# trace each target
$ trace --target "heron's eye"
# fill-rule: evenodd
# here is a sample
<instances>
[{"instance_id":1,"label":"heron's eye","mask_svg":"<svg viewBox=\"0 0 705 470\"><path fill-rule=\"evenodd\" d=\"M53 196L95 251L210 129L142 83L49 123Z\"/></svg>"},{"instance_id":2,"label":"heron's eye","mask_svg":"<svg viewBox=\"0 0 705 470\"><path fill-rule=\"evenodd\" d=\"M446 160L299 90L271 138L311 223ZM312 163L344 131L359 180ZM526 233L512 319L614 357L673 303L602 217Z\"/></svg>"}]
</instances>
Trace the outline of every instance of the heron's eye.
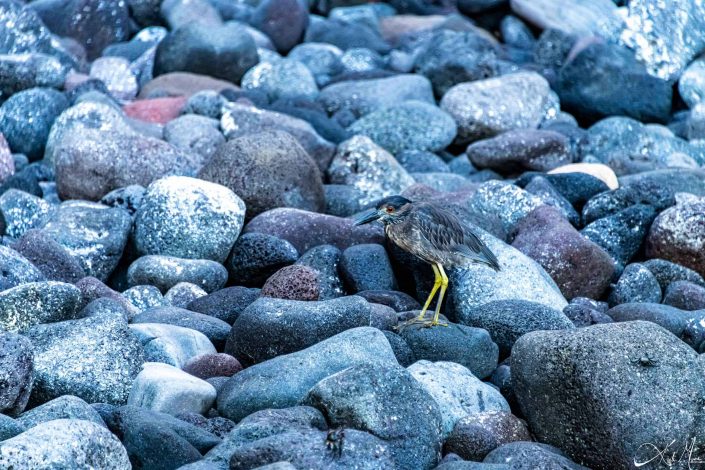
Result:
<instances>
[{"instance_id":1,"label":"heron's eye","mask_svg":"<svg viewBox=\"0 0 705 470\"><path fill-rule=\"evenodd\" d=\"M386 212L389 213L393 213L395 209L391 206L387 206L385 209Z\"/></svg>"}]
</instances>

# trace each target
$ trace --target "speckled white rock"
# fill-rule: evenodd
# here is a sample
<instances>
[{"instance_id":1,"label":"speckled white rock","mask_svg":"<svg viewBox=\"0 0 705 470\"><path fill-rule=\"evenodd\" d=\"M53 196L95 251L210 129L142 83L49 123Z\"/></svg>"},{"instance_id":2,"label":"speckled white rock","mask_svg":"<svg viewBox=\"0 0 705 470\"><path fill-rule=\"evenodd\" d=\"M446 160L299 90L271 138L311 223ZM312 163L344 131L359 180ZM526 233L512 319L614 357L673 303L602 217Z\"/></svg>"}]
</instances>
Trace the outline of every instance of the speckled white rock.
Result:
<instances>
[{"instance_id":1,"label":"speckled white rock","mask_svg":"<svg viewBox=\"0 0 705 470\"><path fill-rule=\"evenodd\" d=\"M52 209L51 205L43 199L29 193L15 189L9 189L0 196L0 211L4 217L6 224L6 229L5 234L18 239L27 231L31 229L41 228L49 219Z\"/></svg>"},{"instance_id":2,"label":"speckled white rock","mask_svg":"<svg viewBox=\"0 0 705 470\"><path fill-rule=\"evenodd\" d=\"M235 193L221 185L189 177L171 176L156 181L148 187L141 205L136 214L134 235L137 249L143 255L164 255L190 259L208 259L220 262L224 262L243 226L245 211L245 204Z\"/></svg>"},{"instance_id":3,"label":"speckled white rock","mask_svg":"<svg viewBox=\"0 0 705 470\"><path fill-rule=\"evenodd\" d=\"M332 184L344 184L352 186L360 192L361 196L358 203L363 206L384 197L399 194L408 187L414 184L414 180L389 152L377 145L368 137L359 135L345 141L340 144L328 170L329 177Z\"/></svg>"},{"instance_id":4,"label":"speckled white rock","mask_svg":"<svg viewBox=\"0 0 705 470\"><path fill-rule=\"evenodd\" d=\"M91 65L90 72L90 77L100 80L105 84L112 96L119 100L130 100L134 99L138 91L138 85L137 80L131 69L129 61L122 57L109 56L96 59Z\"/></svg>"},{"instance_id":5,"label":"speckled white rock","mask_svg":"<svg viewBox=\"0 0 705 470\"><path fill-rule=\"evenodd\" d=\"M88 470L98 469L105 470L128 470L132 468L126 450L116 436L103 426L89 421L73 419L62 419L42 423L13 438L3 441L0 447L0 468L18 470L55 469Z\"/></svg>"},{"instance_id":6,"label":"speckled white rock","mask_svg":"<svg viewBox=\"0 0 705 470\"><path fill-rule=\"evenodd\" d=\"M456 140L460 143L468 142L495 135L508 130L526 128L537 128L542 121L551 102L551 92L548 82L539 74L532 72L520 72L488 79L461 83L449 89L440 101L440 107L454 118L458 126L458 136Z\"/></svg>"},{"instance_id":7,"label":"speckled white rock","mask_svg":"<svg viewBox=\"0 0 705 470\"><path fill-rule=\"evenodd\" d=\"M472 212L485 217L490 216L495 217L500 220L506 233L510 233L517 223L532 211L545 204L541 198L510 183L497 180L493 180L482 184L470 198L468 202Z\"/></svg>"},{"instance_id":8,"label":"speckled white rock","mask_svg":"<svg viewBox=\"0 0 705 470\"><path fill-rule=\"evenodd\" d=\"M318 87L312 74L304 64L295 60L287 59L279 59L271 61L261 61L246 72L242 79L242 88L250 90L257 90L266 94L270 100L298 98L314 99L318 93Z\"/></svg>"},{"instance_id":9,"label":"speckled white rock","mask_svg":"<svg viewBox=\"0 0 705 470\"><path fill-rule=\"evenodd\" d=\"M210 340L201 332L188 328L172 325L156 323L139 323L128 326L143 345L146 361L162 363L181 368L188 360L202 354L213 354L217 352Z\"/></svg>"},{"instance_id":10,"label":"speckled white rock","mask_svg":"<svg viewBox=\"0 0 705 470\"><path fill-rule=\"evenodd\" d=\"M217 393L215 388L209 383L170 365L159 363L148 362L144 364L143 369L135 380L127 404L175 415L192 412L201 414L205 414L212 406L216 398Z\"/></svg>"},{"instance_id":11,"label":"speckled white rock","mask_svg":"<svg viewBox=\"0 0 705 470\"><path fill-rule=\"evenodd\" d=\"M452 431L457 421L466 416L487 411L510 411L509 405L500 392L491 386L486 384L472 374L470 370L460 364L445 361L435 362L420 360L408 367L407 369L435 400L441 410L443 436L447 437Z\"/></svg>"},{"instance_id":12,"label":"speckled white rock","mask_svg":"<svg viewBox=\"0 0 705 470\"><path fill-rule=\"evenodd\" d=\"M519 251L481 229L473 227L474 231L498 258L501 269L498 273L485 266L477 264L463 269L452 270L449 274L450 280L448 297L456 311L456 316L463 316L462 312L495 300L518 299L536 302L561 311L568 303L553 280L540 265Z\"/></svg>"},{"instance_id":13,"label":"speckled white rock","mask_svg":"<svg viewBox=\"0 0 705 470\"><path fill-rule=\"evenodd\" d=\"M26 283L0 292L0 328L13 332L23 332L32 326L41 323L60 321L74 318L81 299L81 291L73 285L61 282L45 281Z\"/></svg>"},{"instance_id":14,"label":"speckled white rock","mask_svg":"<svg viewBox=\"0 0 705 470\"><path fill-rule=\"evenodd\" d=\"M180 282L168 290L163 299L169 304L176 307L186 308L191 302L199 298L207 295L206 291L197 285L187 282Z\"/></svg>"}]
</instances>

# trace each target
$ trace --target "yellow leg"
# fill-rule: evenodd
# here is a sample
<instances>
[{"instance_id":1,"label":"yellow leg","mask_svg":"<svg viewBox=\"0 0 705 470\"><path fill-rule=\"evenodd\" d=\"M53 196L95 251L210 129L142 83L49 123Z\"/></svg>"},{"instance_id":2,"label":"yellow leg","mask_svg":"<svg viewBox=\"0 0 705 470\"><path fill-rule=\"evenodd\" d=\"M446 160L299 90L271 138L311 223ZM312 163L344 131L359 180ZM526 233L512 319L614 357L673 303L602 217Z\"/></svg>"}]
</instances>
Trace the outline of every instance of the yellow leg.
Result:
<instances>
[{"instance_id":1,"label":"yellow leg","mask_svg":"<svg viewBox=\"0 0 705 470\"><path fill-rule=\"evenodd\" d=\"M448 278L441 264L437 266L438 273L441 275L440 293L438 298L434 316L430 326L434 326L438 325L447 326L447 324L440 323L439 320L440 311L446 290L448 286L449 282Z\"/></svg>"},{"instance_id":2,"label":"yellow leg","mask_svg":"<svg viewBox=\"0 0 705 470\"><path fill-rule=\"evenodd\" d=\"M435 276L434 283L433 287L425 303L419 316L414 320L419 321L424 320L427 311L431 303L433 298L438 290L441 286L442 282L442 277L436 265L431 265Z\"/></svg>"}]
</instances>

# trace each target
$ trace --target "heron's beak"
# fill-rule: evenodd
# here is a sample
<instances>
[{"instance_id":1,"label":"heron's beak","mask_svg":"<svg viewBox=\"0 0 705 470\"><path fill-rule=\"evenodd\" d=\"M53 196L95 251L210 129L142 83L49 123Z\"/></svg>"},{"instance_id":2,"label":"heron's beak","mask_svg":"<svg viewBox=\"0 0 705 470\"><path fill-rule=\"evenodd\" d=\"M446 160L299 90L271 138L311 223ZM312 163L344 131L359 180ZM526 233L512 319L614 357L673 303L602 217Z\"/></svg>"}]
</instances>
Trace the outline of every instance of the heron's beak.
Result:
<instances>
[{"instance_id":1,"label":"heron's beak","mask_svg":"<svg viewBox=\"0 0 705 470\"><path fill-rule=\"evenodd\" d=\"M376 220L380 217L379 211L372 209L374 210L369 210L363 213L355 218L354 225L357 226L369 223Z\"/></svg>"}]
</instances>

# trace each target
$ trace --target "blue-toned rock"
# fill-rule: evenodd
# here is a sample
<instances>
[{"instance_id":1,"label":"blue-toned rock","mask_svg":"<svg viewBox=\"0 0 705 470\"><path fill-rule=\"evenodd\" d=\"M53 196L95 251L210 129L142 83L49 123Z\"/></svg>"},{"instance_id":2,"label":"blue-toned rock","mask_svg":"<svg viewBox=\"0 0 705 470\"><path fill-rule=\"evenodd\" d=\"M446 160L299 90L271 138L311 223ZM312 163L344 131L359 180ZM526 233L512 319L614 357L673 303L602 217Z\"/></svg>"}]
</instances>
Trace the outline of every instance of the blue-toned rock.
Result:
<instances>
[{"instance_id":1,"label":"blue-toned rock","mask_svg":"<svg viewBox=\"0 0 705 470\"><path fill-rule=\"evenodd\" d=\"M65 83L69 68L56 57L41 53L28 53L25 54L0 55L0 92L1 96L8 96L26 90L38 87L55 88L61 88ZM3 31L7 31L5 27L7 23L3 23ZM5 34L3 37L8 38Z\"/></svg>"},{"instance_id":2,"label":"blue-toned rock","mask_svg":"<svg viewBox=\"0 0 705 470\"><path fill-rule=\"evenodd\" d=\"M242 311L259 297L260 289L237 286L218 290L206 296L197 299L193 301L187 306L188 310L205 314L222 320L232 325Z\"/></svg>"},{"instance_id":3,"label":"blue-toned rock","mask_svg":"<svg viewBox=\"0 0 705 470\"><path fill-rule=\"evenodd\" d=\"M7 331L24 333L31 327L38 324L56 322L76 318L81 299L81 293L79 289L70 284L52 281L30 282L0 292L0 327Z\"/></svg>"},{"instance_id":4,"label":"blue-toned rock","mask_svg":"<svg viewBox=\"0 0 705 470\"><path fill-rule=\"evenodd\" d=\"M179 326L192 329L203 333L217 348L222 349L230 332L230 325L223 321L200 313L194 312L178 307L156 307L145 310L131 319L131 324L150 323L158 323Z\"/></svg>"},{"instance_id":5,"label":"blue-toned rock","mask_svg":"<svg viewBox=\"0 0 705 470\"><path fill-rule=\"evenodd\" d=\"M201 297L208 295L207 292L197 285L187 282L181 282L169 289L164 296L164 300L169 304L175 307L185 308L193 301Z\"/></svg>"},{"instance_id":6,"label":"blue-toned rock","mask_svg":"<svg viewBox=\"0 0 705 470\"><path fill-rule=\"evenodd\" d=\"M257 232L243 234L238 238L226 263L232 282L241 285L262 285L267 278L283 267L294 263L299 258L299 253L291 243L275 236Z\"/></svg>"},{"instance_id":7,"label":"blue-toned rock","mask_svg":"<svg viewBox=\"0 0 705 470\"><path fill-rule=\"evenodd\" d=\"M331 245L320 245L307 250L296 262L296 264L310 267L317 272L318 290L318 300L328 300L343 296L343 282L339 273L339 265L342 252L337 248Z\"/></svg>"},{"instance_id":8,"label":"blue-toned rock","mask_svg":"<svg viewBox=\"0 0 705 470\"><path fill-rule=\"evenodd\" d=\"M42 272L38 269L28 260L15 250L2 245L0 245L0 291L12 288L25 283L32 282L43 281L45 277Z\"/></svg>"},{"instance_id":9,"label":"blue-toned rock","mask_svg":"<svg viewBox=\"0 0 705 470\"><path fill-rule=\"evenodd\" d=\"M272 101L279 99L315 99L318 93L318 88L314 76L305 65L295 60L287 59L280 59L272 62L261 62L247 71L242 79L242 88L262 92Z\"/></svg>"},{"instance_id":10,"label":"blue-toned rock","mask_svg":"<svg viewBox=\"0 0 705 470\"><path fill-rule=\"evenodd\" d=\"M5 221L5 234L19 240L28 230L41 228L47 223L50 218L53 209L51 205L44 200L40 198L22 191L14 189L9 189L0 196L0 210Z\"/></svg>"},{"instance_id":11,"label":"blue-toned rock","mask_svg":"<svg viewBox=\"0 0 705 470\"><path fill-rule=\"evenodd\" d=\"M458 420L452 432L444 444L444 451L455 454L465 459L473 461L479 461L485 458L490 452L504 444L520 441L530 441L531 437L526 423L507 411L488 411L470 415ZM462 466L457 469L462 470ZM483 466L478 468L482 470Z\"/></svg>"},{"instance_id":12,"label":"blue-toned rock","mask_svg":"<svg viewBox=\"0 0 705 470\"><path fill-rule=\"evenodd\" d=\"M77 397L69 395L64 395L34 408L23 413L17 420L21 425L28 429L43 423L59 419L76 419L89 421L102 426L106 426L100 415L96 410L83 400Z\"/></svg>"},{"instance_id":13,"label":"blue-toned rock","mask_svg":"<svg viewBox=\"0 0 705 470\"><path fill-rule=\"evenodd\" d=\"M377 289L386 290L396 290L396 279L388 256L383 246L376 244L359 244L346 249L340 259L339 272L348 291L355 293L360 291Z\"/></svg>"},{"instance_id":14,"label":"blue-toned rock","mask_svg":"<svg viewBox=\"0 0 705 470\"><path fill-rule=\"evenodd\" d=\"M0 334L0 366L4 372L3 385L0 389L0 410L4 415L17 416L24 410L29 400L34 380L33 375L34 367L32 343L25 337L14 333L4 332Z\"/></svg>"},{"instance_id":15,"label":"blue-toned rock","mask_svg":"<svg viewBox=\"0 0 705 470\"><path fill-rule=\"evenodd\" d=\"M171 365L180 368L193 358L205 354L216 354L216 349L207 337L202 333L193 329L179 326L160 323L140 323L130 325L130 331L144 348L144 360L150 362L157 362Z\"/></svg>"},{"instance_id":16,"label":"blue-toned rock","mask_svg":"<svg viewBox=\"0 0 705 470\"><path fill-rule=\"evenodd\" d=\"M633 263L626 266L619 279L612 289L609 296L609 305L613 306L625 303L634 302L643 302L660 303L662 296L662 292L659 284L656 278L648 268L638 263Z\"/></svg>"}]
</instances>

